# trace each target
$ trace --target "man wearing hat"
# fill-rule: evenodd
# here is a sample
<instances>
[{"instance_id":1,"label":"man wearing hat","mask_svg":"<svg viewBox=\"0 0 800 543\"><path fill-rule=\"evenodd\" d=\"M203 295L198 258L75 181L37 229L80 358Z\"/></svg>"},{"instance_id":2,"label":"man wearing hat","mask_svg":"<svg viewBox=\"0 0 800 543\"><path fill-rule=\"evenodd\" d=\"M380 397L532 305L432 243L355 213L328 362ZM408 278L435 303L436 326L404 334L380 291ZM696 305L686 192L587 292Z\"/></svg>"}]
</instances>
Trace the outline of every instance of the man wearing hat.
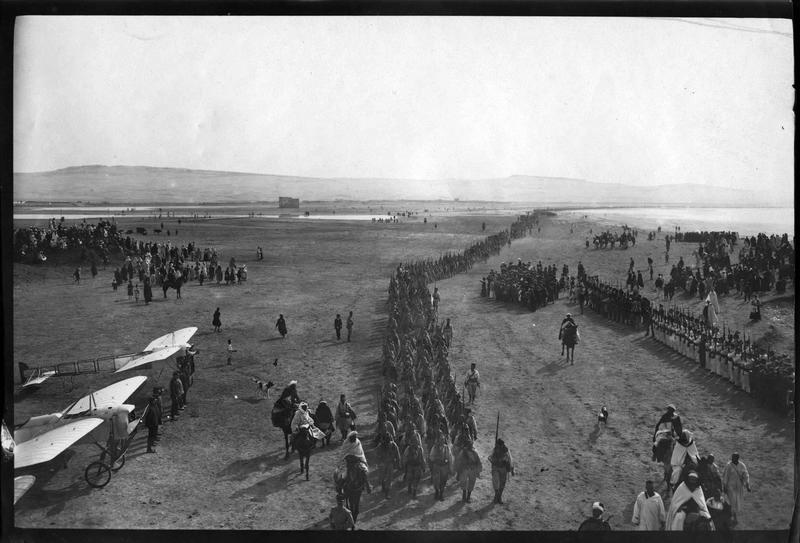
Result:
<instances>
[{"instance_id":1,"label":"man wearing hat","mask_svg":"<svg viewBox=\"0 0 800 543\"><path fill-rule=\"evenodd\" d=\"M641 531L656 531L661 530L665 521L665 510L662 498L654 489L654 484L652 480L646 480L646 489L638 494L633 510L632 523Z\"/></svg>"},{"instance_id":2,"label":"man wearing hat","mask_svg":"<svg viewBox=\"0 0 800 543\"><path fill-rule=\"evenodd\" d=\"M674 405L674 404L669 403L666 408L666 412L661 417L656 425L654 430L653 441L655 444L656 440L656 435L660 429L666 429L671 430L672 436L676 438L680 436L683 431L682 422L678 414ZM664 428L660 428L663 423Z\"/></svg>"},{"instance_id":3,"label":"man wearing hat","mask_svg":"<svg viewBox=\"0 0 800 543\"><path fill-rule=\"evenodd\" d=\"M344 441L349 431L353 428L353 424L356 418L356 416L350 405L346 400L346 394L340 394L340 401L337 405L336 410L336 425L341 434L341 441Z\"/></svg>"},{"instance_id":4,"label":"man wearing hat","mask_svg":"<svg viewBox=\"0 0 800 543\"><path fill-rule=\"evenodd\" d=\"M324 438L324 433L315 426L311 415L308 410L308 405L306 402L302 401L295 413L291 423L291 427L295 434L296 435L302 427L307 426L312 436L317 439L321 439Z\"/></svg>"},{"instance_id":5,"label":"man wearing hat","mask_svg":"<svg viewBox=\"0 0 800 543\"><path fill-rule=\"evenodd\" d=\"M577 531L610 531L611 528L608 522L602 518L604 511L604 505L600 502L594 502L592 505L592 516L582 522Z\"/></svg>"},{"instance_id":6,"label":"man wearing hat","mask_svg":"<svg viewBox=\"0 0 800 543\"><path fill-rule=\"evenodd\" d=\"M722 479L723 491L727 496L731 506L732 519L732 523L737 523L744 495L744 490L751 491L749 476L748 471L744 463L740 461L740 455L737 453L733 453L731 459L725 467L722 474Z\"/></svg>"},{"instance_id":7,"label":"man wearing hat","mask_svg":"<svg viewBox=\"0 0 800 543\"><path fill-rule=\"evenodd\" d=\"M503 504L502 495L509 474L513 476L514 472L513 462L509 451L502 439L497 439L495 447L489 458L492 468L492 481L495 494L493 503Z\"/></svg>"},{"instance_id":8,"label":"man wearing hat","mask_svg":"<svg viewBox=\"0 0 800 543\"><path fill-rule=\"evenodd\" d=\"M346 530L355 528L355 524L351 512L344 504L345 497L339 493L336 497L337 504L336 507L332 508L329 515L331 529L336 530Z\"/></svg>"},{"instance_id":9,"label":"man wearing hat","mask_svg":"<svg viewBox=\"0 0 800 543\"><path fill-rule=\"evenodd\" d=\"M477 390L480 386L480 382L479 380L480 376L478 371L476 368L476 363L472 363L470 369L467 374L465 378L464 385L468 393L469 401L468 403L470 404L474 403L476 395Z\"/></svg>"},{"instance_id":10,"label":"man wearing hat","mask_svg":"<svg viewBox=\"0 0 800 543\"><path fill-rule=\"evenodd\" d=\"M711 517L707 507L706 500L700 483L698 474L694 471L690 471L687 476L686 480L677 487L672 497L668 513L666 519L666 531L682 531L687 512L695 512L706 519L710 519Z\"/></svg>"},{"instance_id":11,"label":"man wearing hat","mask_svg":"<svg viewBox=\"0 0 800 543\"><path fill-rule=\"evenodd\" d=\"M565 317L562 321L560 327L558 337L559 340L562 340L564 329L568 324L572 326L577 326L577 325L572 317L571 313L567 313ZM562 350L561 354L564 355L564 349L565 345L562 341Z\"/></svg>"},{"instance_id":12,"label":"man wearing hat","mask_svg":"<svg viewBox=\"0 0 800 543\"><path fill-rule=\"evenodd\" d=\"M291 408L295 405L299 404L300 400L297 390L296 386L297 384L297 380L291 380L281 393L281 394L277 402L278 403L282 404L284 408Z\"/></svg>"}]
</instances>

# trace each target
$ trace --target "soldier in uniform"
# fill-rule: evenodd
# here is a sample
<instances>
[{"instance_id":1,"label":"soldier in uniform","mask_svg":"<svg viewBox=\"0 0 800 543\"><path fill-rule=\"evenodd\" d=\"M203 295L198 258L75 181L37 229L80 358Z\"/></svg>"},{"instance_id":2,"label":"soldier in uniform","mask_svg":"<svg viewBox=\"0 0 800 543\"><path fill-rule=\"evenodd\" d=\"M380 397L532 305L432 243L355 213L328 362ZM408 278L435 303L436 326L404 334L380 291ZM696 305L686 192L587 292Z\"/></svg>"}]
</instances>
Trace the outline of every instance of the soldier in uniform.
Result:
<instances>
[{"instance_id":1,"label":"soldier in uniform","mask_svg":"<svg viewBox=\"0 0 800 543\"><path fill-rule=\"evenodd\" d=\"M159 419L159 414L156 405L156 397L152 396L149 400L144 422L148 430L147 445L146 453L155 453L154 445L157 439Z\"/></svg>"},{"instance_id":2,"label":"soldier in uniform","mask_svg":"<svg viewBox=\"0 0 800 543\"><path fill-rule=\"evenodd\" d=\"M393 432L386 431L380 435L377 450L378 476L384 495L388 500L395 469L399 469L401 460L398 447L393 438ZM389 421L385 425L392 425Z\"/></svg>"},{"instance_id":3,"label":"soldier in uniform","mask_svg":"<svg viewBox=\"0 0 800 543\"><path fill-rule=\"evenodd\" d=\"M465 378L464 385L468 393L469 401L470 404L474 403L476 394L478 387L480 387L479 374L478 370L476 368L476 364L472 363L470 369L467 374Z\"/></svg>"},{"instance_id":4,"label":"soldier in uniform","mask_svg":"<svg viewBox=\"0 0 800 543\"><path fill-rule=\"evenodd\" d=\"M493 503L503 504L502 498L502 494L505 487L508 475L514 475L514 469L512 459L509 451L502 439L498 439L492 454L488 457L492 467L492 480L495 493Z\"/></svg>"},{"instance_id":5,"label":"soldier in uniform","mask_svg":"<svg viewBox=\"0 0 800 543\"><path fill-rule=\"evenodd\" d=\"M283 338L287 335L287 328L285 320L282 314L280 314L275 326L276 327Z\"/></svg>"},{"instance_id":6,"label":"soldier in uniform","mask_svg":"<svg viewBox=\"0 0 800 543\"><path fill-rule=\"evenodd\" d=\"M471 493L474 488L476 480L482 469L482 464L478 453L474 450L472 442L468 440L464 442L464 447L459 453L454 463L454 468L462 489L462 501L469 503L471 502Z\"/></svg>"}]
</instances>

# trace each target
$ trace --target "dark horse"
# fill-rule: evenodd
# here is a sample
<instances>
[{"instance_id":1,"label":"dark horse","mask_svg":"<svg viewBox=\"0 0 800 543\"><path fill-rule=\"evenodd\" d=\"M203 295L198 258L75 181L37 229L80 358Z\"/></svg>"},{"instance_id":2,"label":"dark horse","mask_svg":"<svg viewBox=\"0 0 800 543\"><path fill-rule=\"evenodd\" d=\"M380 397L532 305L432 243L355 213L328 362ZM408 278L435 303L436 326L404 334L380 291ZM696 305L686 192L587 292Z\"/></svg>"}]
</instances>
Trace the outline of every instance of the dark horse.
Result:
<instances>
[{"instance_id":1,"label":"dark horse","mask_svg":"<svg viewBox=\"0 0 800 543\"><path fill-rule=\"evenodd\" d=\"M293 440L293 446L298 452L300 463L300 473L302 474L305 469L306 480L309 480L309 462L311 454L311 451L314 447L317 440L312 436L309 427L302 427Z\"/></svg>"},{"instance_id":2,"label":"dark horse","mask_svg":"<svg viewBox=\"0 0 800 543\"><path fill-rule=\"evenodd\" d=\"M181 289L183 282L183 278L172 278L166 277L162 282L162 288L165 300L167 297L167 292L170 287L176 290L176 299L181 299Z\"/></svg>"},{"instance_id":3,"label":"dark horse","mask_svg":"<svg viewBox=\"0 0 800 543\"><path fill-rule=\"evenodd\" d=\"M347 466L343 477L338 471L334 474L334 481L336 485L337 494L344 496L346 506L351 512L353 517L353 521L356 522L359 512L359 507L361 495L364 489L371 493L371 487L368 480L366 467L355 457L349 455L345 458Z\"/></svg>"},{"instance_id":4,"label":"dark horse","mask_svg":"<svg viewBox=\"0 0 800 543\"><path fill-rule=\"evenodd\" d=\"M290 455L289 437L292 433L291 426L291 422L298 405L293 405L289 408L282 404L282 400L278 400L274 405L271 414L271 421L274 426L282 429L284 434L286 454L284 459L288 459Z\"/></svg>"},{"instance_id":5,"label":"dark horse","mask_svg":"<svg viewBox=\"0 0 800 543\"><path fill-rule=\"evenodd\" d=\"M566 349L566 358L572 364L574 364L574 350L575 346L578 341L577 326L571 322L567 322L562 330L561 338L562 342L562 351Z\"/></svg>"}]
</instances>

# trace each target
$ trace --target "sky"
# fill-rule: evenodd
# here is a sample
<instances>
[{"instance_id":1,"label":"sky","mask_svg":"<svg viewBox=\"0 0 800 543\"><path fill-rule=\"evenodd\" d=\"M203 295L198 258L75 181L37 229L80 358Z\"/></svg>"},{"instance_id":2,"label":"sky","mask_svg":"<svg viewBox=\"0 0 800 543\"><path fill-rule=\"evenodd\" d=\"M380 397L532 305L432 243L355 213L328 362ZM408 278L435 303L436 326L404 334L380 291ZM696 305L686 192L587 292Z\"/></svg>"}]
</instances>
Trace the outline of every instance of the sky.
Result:
<instances>
[{"instance_id":1,"label":"sky","mask_svg":"<svg viewBox=\"0 0 800 543\"><path fill-rule=\"evenodd\" d=\"M487 179L518 175L562 177L646 186L676 183L696 183L772 192L792 199L794 119L792 28L790 20L724 19L425 17L60 17L28 16L16 20L14 59L14 172L34 172L88 164L153 166L305 176L413 179Z\"/></svg>"}]
</instances>

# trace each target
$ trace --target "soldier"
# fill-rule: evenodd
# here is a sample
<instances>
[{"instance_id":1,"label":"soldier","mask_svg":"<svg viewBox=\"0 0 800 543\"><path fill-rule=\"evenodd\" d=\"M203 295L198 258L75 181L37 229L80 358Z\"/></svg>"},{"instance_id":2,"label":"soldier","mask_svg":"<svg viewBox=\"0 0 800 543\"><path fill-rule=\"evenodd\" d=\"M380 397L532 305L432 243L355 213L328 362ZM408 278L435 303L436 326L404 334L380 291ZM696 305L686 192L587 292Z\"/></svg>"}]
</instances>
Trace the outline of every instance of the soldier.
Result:
<instances>
[{"instance_id":1,"label":"soldier","mask_svg":"<svg viewBox=\"0 0 800 543\"><path fill-rule=\"evenodd\" d=\"M467 426L471 440L474 441L476 440L478 435L476 426L476 422L474 416L470 408L464 408L464 423Z\"/></svg>"},{"instance_id":2,"label":"soldier","mask_svg":"<svg viewBox=\"0 0 800 543\"><path fill-rule=\"evenodd\" d=\"M472 363L470 369L467 374L465 378L464 385L467 390L470 404L474 403L477 390L480 386L479 378L480 378L478 370L476 368L476 363Z\"/></svg>"},{"instance_id":3,"label":"soldier","mask_svg":"<svg viewBox=\"0 0 800 543\"><path fill-rule=\"evenodd\" d=\"M351 511L344 506L345 497L342 495L337 495L336 499L337 503L336 507L332 508L329 514L331 529L336 530L355 530L355 525Z\"/></svg>"},{"instance_id":4,"label":"soldier","mask_svg":"<svg viewBox=\"0 0 800 543\"><path fill-rule=\"evenodd\" d=\"M509 451L502 439L497 439L495 447L492 453L488 458L492 466L492 480L495 493L493 503L503 504L502 495L507 479L508 475L514 475L514 469L512 459Z\"/></svg>"},{"instance_id":5,"label":"soldier","mask_svg":"<svg viewBox=\"0 0 800 543\"><path fill-rule=\"evenodd\" d=\"M462 491L462 502L471 503L471 493L474 488L476 480L482 469L482 464L479 455L474 449L472 441L466 440L464 443L464 447L459 453L454 463L454 468L456 472L457 478L461 485Z\"/></svg>"},{"instance_id":6,"label":"soldier","mask_svg":"<svg viewBox=\"0 0 800 543\"><path fill-rule=\"evenodd\" d=\"M394 470L400 468L400 456L398 447L393 438L392 432L387 431L379 436L379 444L377 448L378 476L385 498L389 498L390 489L394 474ZM384 425L392 425L389 421Z\"/></svg>"},{"instance_id":7,"label":"soldier","mask_svg":"<svg viewBox=\"0 0 800 543\"><path fill-rule=\"evenodd\" d=\"M343 442L346 436L351 429L356 417L356 416L350 405L346 400L345 394L340 394L340 401L337 405L336 412L336 425L341 434L341 441Z\"/></svg>"},{"instance_id":8,"label":"soldier","mask_svg":"<svg viewBox=\"0 0 800 543\"><path fill-rule=\"evenodd\" d=\"M442 331L442 336L448 348L450 347L453 333L452 328L450 321L448 317Z\"/></svg>"},{"instance_id":9,"label":"soldier","mask_svg":"<svg viewBox=\"0 0 800 543\"><path fill-rule=\"evenodd\" d=\"M351 340L351 336L354 323L353 316L353 312L351 311L350 310L346 325L347 329L347 341L350 342Z\"/></svg>"},{"instance_id":10,"label":"soldier","mask_svg":"<svg viewBox=\"0 0 800 543\"><path fill-rule=\"evenodd\" d=\"M334 321L334 326L336 334L337 340L340 340L341 338L342 320L340 314L336 314L336 317Z\"/></svg>"}]
</instances>

